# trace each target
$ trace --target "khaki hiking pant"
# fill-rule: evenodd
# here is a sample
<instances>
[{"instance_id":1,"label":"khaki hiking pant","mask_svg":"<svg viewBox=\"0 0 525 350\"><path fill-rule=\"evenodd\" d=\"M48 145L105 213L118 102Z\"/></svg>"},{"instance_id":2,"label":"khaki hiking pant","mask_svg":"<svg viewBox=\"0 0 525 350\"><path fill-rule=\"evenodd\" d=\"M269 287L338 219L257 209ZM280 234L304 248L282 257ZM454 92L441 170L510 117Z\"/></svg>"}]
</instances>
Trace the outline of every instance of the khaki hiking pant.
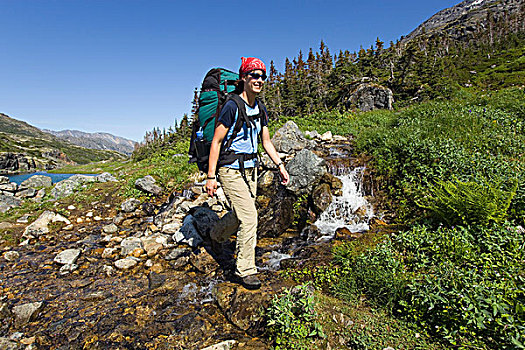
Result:
<instances>
[{"instance_id":1,"label":"khaki hiking pant","mask_svg":"<svg viewBox=\"0 0 525 350\"><path fill-rule=\"evenodd\" d=\"M255 251L257 240L257 212L255 204L255 198L252 197L244 180L239 170L225 167L220 167L218 173L220 182L231 207L232 211L224 215L211 232L211 238L218 242L226 242L232 234L237 230L236 249L236 275L244 277L258 273L255 263ZM257 168L246 168L245 174L252 192L256 197L257 181Z\"/></svg>"}]
</instances>

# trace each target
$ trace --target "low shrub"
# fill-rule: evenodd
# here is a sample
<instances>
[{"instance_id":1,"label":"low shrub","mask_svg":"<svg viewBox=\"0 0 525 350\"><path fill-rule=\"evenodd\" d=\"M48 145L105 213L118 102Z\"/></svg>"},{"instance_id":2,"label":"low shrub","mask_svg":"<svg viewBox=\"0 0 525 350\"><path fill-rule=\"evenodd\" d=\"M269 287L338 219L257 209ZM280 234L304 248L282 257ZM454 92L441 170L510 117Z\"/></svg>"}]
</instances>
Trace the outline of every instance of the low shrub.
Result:
<instances>
[{"instance_id":1,"label":"low shrub","mask_svg":"<svg viewBox=\"0 0 525 350\"><path fill-rule=\"evenodd\" d=\"M317 312L315 308L315 298L313 290L309 284L305 284L286 290L280 295L276 295L266 313L268 332L275 345L275 349L306 349L310 348L312 340L324 336L323 330L317 320Z\"/></svg>"}]
</instances>

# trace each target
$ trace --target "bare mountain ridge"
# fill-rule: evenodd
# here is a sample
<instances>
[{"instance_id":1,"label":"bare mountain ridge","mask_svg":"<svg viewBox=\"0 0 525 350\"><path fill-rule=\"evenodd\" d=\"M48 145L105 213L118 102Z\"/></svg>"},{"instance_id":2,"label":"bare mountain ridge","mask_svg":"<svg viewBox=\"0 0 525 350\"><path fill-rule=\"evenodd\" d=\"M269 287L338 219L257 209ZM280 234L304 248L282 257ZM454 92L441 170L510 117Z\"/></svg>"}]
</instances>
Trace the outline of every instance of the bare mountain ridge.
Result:
<instances>
[{"instance_id":1,"label":"bare mountain ridge","mask_svg":"<svg viewBox=\"0 0 525 350\"><path fill-rule=\"evenodd\" d=\"M442 36L446 35L456 40L465 41L471 40L476 33L491 30L493 25L498 22L505 24L505 34L525 31L525 0L466 0L454 6L440 11L425 21L409 34L401 39L401 42L406 43L421 35L427 35L431 36L438 35Z\"/></svg>"},{"instance_id":2,"label":"bare mountain ridge","mask_svg":"<svg viewBox=\"0 0 525 350\"><path fill-rule=\"evenodd\" d=\"M132 154L136 142L125 138L102 132L91 133L75 130L68 130L56 131L44 129L43 131L82 147L93 149L106 150L113 150L128 155Z\"/></svg>"}]
</instances>

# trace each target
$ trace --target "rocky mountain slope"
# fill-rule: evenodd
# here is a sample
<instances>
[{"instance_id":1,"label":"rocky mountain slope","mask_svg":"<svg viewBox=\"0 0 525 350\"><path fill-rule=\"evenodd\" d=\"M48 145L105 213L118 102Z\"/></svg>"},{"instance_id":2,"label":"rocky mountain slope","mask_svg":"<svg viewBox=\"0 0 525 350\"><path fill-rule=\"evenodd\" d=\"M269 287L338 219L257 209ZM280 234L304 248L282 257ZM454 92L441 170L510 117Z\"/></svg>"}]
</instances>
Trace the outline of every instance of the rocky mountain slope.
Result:
<instances>
[{"instance_id":1,"label":"rocky mountain slope","mask_svg":"<svg viewBox=\"0 0 525 350\"><path fill-rule=\"evenodd\" d=\"M76 130L68 130L56 131L44 129L44 131L62 139L66 140L71 143L85 148L103 150L113 150L128 155L132 153L136 142L125 138L102 132L93 133L89 133Z\"/></svg>"},{"instance_id":2,"label":"rocky mountain slope","mask_svg":"<svg viewBox=\"0 0 525 350\"><path fill-rule=\"evenodd\" d=\"M440 11L425 21L409 34L400 41L405 43L421 35L425 34L431 36L437 35L449 37L456 40L468 41L474 38L476 34L487 30L491 31L497 22L504 23L506 33L499 33L504 34L516 32L525 31L525 0L466 0L452 7Z\"/></svg>"},{"instance_id":3,"label":"rocky mountain slope","mask_svg":"<svg viewBox=\"0 0 525 350\"><path fill-rule=\"evenodd\" d=\"M12 173L33 171L37 169L51 169L68 164L83 164L96 161L125 158L123 154L114 151L104 150L93 150L78 146L60 139L33 126L27 123L10 117L4 114L0 113L0 173ZM23 165L29 163L29 167Z\"/></svg>"}]
</instances>

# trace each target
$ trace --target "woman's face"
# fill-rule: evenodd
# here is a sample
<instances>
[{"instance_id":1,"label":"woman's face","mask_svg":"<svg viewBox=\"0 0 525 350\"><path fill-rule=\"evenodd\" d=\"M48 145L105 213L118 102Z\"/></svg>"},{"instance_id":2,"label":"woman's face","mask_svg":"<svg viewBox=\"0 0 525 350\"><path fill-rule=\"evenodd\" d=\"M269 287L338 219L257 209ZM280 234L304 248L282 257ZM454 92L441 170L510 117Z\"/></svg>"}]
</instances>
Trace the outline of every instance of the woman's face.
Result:
<instances>
[{"instance_id":1,"label":"woman's face","mask_svg":"<svg viewBox=\"0 0 525 350\"><path fill-rule=\"evenodd\" d=\"M243 77L245 89L247 92L251 92L255 94L256 94L260 93L262 89L264 84L264 80L266 77L264 71L260 70L255 70L246 74L244 78Z\"/></svg>"}]
</instances>

